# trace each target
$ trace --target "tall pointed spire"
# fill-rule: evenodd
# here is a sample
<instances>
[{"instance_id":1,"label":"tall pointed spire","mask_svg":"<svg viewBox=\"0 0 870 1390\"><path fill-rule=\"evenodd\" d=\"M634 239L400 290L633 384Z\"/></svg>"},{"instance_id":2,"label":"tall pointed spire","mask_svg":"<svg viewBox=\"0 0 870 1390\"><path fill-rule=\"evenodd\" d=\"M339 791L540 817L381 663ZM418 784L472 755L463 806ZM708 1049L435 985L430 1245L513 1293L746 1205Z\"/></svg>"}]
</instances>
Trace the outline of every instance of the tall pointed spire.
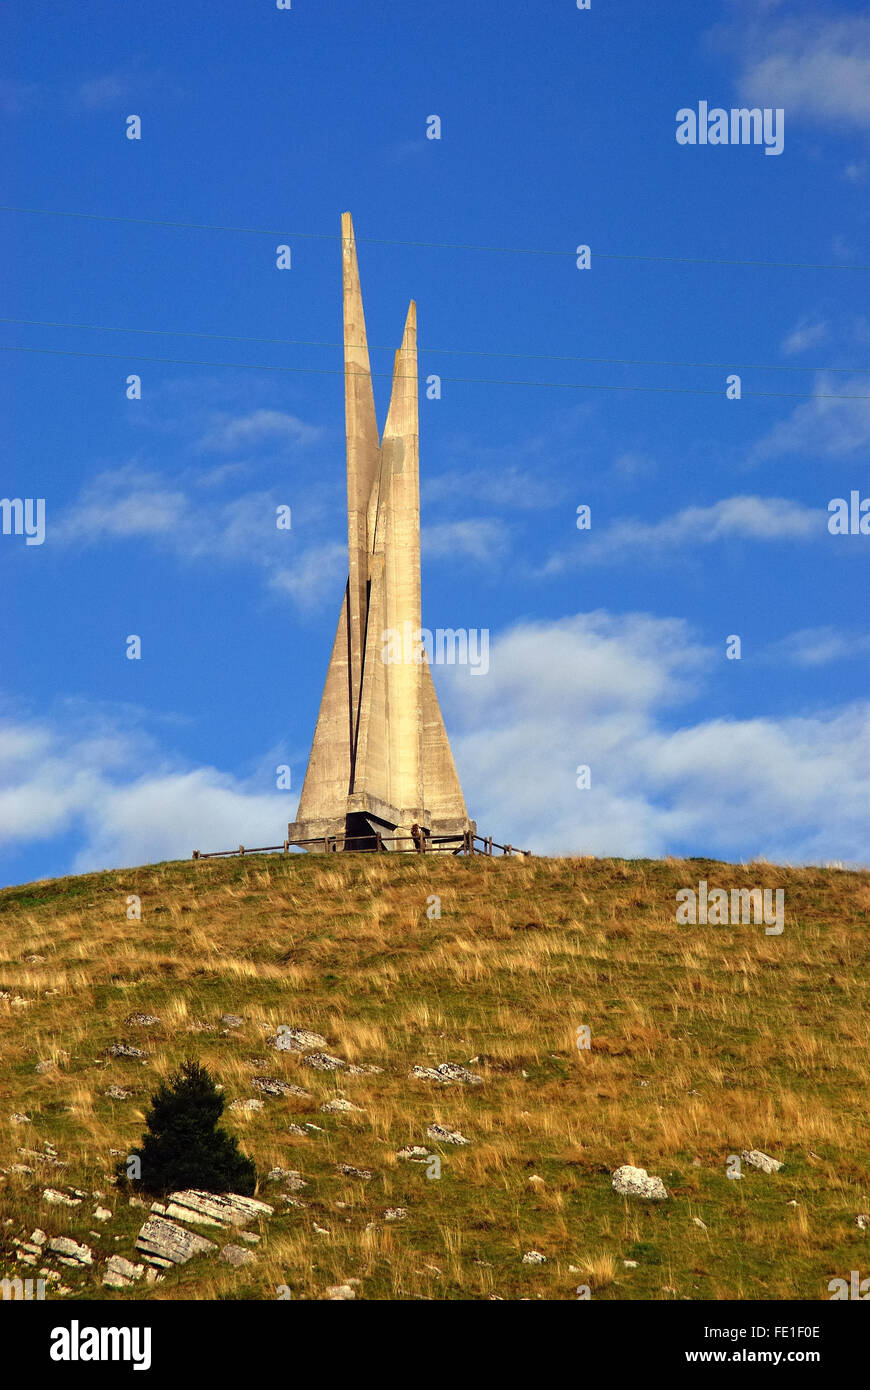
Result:
<instances>
[{"instance_id":1,"label":"tall pointed spire","mask_svg":"<svg viewBox=\"0 0 870 1390\"><path fill-rule=\"evenodd\" d=\"M401 347L395 357L391 400L381 448L389 490L385 535L386 627L392 632L418 634L421 626L419 459L416 305L410 302ZM392 661L387 667L390 724L391 780L396 806L423 808L422 763L422 723L420 716L422 665L412 660Z\"/></svg>"},{"instance_id":2,"label":"tall pointed spire","mask_svg":"<svg viewBox=\"0 0 870 1390\"><path fill-rule=\"evenodd\" d=\"M378 437L355 243L350 213L344 213L342 223L349 576L297 816L287 832L292 843L328 836L355 846L354 836L408 835L414 823L427 835L459 836L476 827L469 819L427 661L419 659L421 626L418 383L416 304L411 301L400 348L395 357L390 404L382 442ZM388 654L391 634L403 655Z\"/></svg>"},{"instance_id":3,"label":"tall pointed spire","mask_svg":"<svg viewBox=\"0 0 870 1390\"><path fill-rule=\"evenodd\" d=\"M350 701L348 710L351 744L355 747L358 719L358 695L361 686L367 610L368 565L367 560L367 510L377 471L379 443L355 239L351 214L347 212L342 215L343 315L347 472L347 506L349 562L348 611ZM353 780L353 769L351 765L349 791Z\"/></svg>"}]
</instances>

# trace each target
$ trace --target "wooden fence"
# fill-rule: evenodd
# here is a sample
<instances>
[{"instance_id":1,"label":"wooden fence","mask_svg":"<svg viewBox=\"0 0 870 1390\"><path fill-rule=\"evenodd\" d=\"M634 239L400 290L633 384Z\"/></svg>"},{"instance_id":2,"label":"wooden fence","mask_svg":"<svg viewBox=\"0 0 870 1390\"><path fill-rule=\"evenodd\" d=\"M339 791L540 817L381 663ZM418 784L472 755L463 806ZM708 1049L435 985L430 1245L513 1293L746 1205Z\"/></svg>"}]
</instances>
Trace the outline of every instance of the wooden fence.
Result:
<instances>
[{"instance_id":1,"label":"wooden fence","mask_svg":"<svg viewBox=\"0 0 870 1390\"><path fill-rule=\"evenodd\" d=\"M505 856L531 857L531 852L495 842L492 836L482 837L467 831L463 835L427 837L421 836L384 836L378 831L366 836L328 836L295 841L286 840L280 845L252 848L241 845L236 849L211 852L193 851L192 860L198 860L223 857L236 857L254 854L277 853L289 854L291 847L317 846L318 850L325 853L342 852L376 853L387 852L448 853L455 855L476 855L492 856L496 850ZM408 848L391 852L388 846L403 844Z\"/></svg>"}]
</instances>

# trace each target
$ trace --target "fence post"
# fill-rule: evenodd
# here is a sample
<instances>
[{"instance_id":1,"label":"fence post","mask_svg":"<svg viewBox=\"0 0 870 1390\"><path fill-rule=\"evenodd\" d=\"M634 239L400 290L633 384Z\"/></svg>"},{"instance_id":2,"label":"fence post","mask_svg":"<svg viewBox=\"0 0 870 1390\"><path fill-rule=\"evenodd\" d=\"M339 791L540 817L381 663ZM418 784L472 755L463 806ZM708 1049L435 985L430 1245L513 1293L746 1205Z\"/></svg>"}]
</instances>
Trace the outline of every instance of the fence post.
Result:
<instances>
[{"instance_id":1,"label":"fence post","mask_svg":"<svg viewBox=\"0 0 870 1390\"><path fill-rule=\"evenodd\" d=\"M238 852L240 856L244 856L245 853L245 849L243 845L240 845L239 848Z\"/></svg>"}]
</instances>

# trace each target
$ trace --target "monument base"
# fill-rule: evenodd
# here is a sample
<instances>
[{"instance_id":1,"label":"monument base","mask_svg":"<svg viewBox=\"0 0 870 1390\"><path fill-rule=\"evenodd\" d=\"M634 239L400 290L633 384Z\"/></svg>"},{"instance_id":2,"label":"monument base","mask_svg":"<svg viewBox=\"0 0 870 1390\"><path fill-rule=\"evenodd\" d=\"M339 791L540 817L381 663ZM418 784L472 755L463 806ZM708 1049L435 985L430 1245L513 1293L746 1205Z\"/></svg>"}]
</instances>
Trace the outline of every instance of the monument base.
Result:
<instances>
[{"instance_id":1,"label":"monument base","mask_svg":"<svg viewBox=\"0 0 870 1390\"><path fill-rule=\"evenodd\" d=\"M367 851L382 849L389 852L422 851L446 840L462 840L467 834L476 835L476 823L467 817L433 818L425 808L396 808L370 795L350 794L347 799L345 815L291 822L288 826L288 842L310 852Z\"/></svg>"}]
</instances>

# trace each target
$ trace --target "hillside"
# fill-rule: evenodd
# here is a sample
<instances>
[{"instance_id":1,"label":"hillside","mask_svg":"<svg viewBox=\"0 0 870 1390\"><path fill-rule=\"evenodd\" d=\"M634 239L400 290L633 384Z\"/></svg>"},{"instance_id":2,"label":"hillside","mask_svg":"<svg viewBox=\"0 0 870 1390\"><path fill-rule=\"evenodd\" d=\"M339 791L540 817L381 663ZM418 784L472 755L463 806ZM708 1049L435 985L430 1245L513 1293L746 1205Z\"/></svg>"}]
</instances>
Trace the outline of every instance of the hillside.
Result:
<instances>
[{"instance_id":1,"label":"hillside","mask_svg":"<svg viewBox=\"0 0 870 1390\"><path fill-rule=\"evenodd\" d=\"M0 891L0 1275L35 1275L15 1257L35 1228L89 1245L95 1263L82 1271L47 1261L76 1298L274 1298L282 1285L296 1298L323 1298L328 1287L348 1283L360 1298L571 1299L584 1283L598 1299L828 1298L828 1280L866 1265L869 1235L855 1221L870 1208L866 1105L870 873L700 861L514 860L403 856L274 856L152 866L37 883ZM207 1064L231 1101L262 1100L262 1109L225 1111L224 1122L258 1166L258 1197L274 1206L249 1263L235 1269L215 1255L200 1256L156 1282L114 1292L101 1283L109 1254L131 1257L146 1212L109 1180L120 1157L139 1141L155 1083L188 1056ZM784 888L785 930L775 937L758 925L676 925L675 894L703 879L716 886ZM269 1042L282 1024L316 1031L331 1055L362 1068L321 1071ZM612 1191L611 1173L627 1163L662 1178L669 1200L626 1199ZM740 1180L726 1177L727 1156L760 1149L785 1165L770 1175L743 1164ZM446 1084L409 1072L459 1062L483 1082ZM442 1158L440 1179L396 1153L415 1144ZM280 1079L310 1093L269 1096L255 1081ZM427 1136L434 1123L469 1139L463 1146ZM140 1059L107 1053L119 1041L148 1053ZM49 1204L43 1189L54 1188L80 1205ZM322 1112L321 1105L342 1097L359 1109ZM129 894L141 899L141 920L127 917ZM591 1029L591 1048L577 1048L577 1029ZM441 918L426 916L432 894L440 897ZM522 1263L530 1250L547 1256L544 1263ZM340 1164L372 1174L367 1178L341 1173ZM302 1176L271 1180L274 1168ZM125 1022L138 1013L158 1023Z\"/></svg>"}]
</instances>

